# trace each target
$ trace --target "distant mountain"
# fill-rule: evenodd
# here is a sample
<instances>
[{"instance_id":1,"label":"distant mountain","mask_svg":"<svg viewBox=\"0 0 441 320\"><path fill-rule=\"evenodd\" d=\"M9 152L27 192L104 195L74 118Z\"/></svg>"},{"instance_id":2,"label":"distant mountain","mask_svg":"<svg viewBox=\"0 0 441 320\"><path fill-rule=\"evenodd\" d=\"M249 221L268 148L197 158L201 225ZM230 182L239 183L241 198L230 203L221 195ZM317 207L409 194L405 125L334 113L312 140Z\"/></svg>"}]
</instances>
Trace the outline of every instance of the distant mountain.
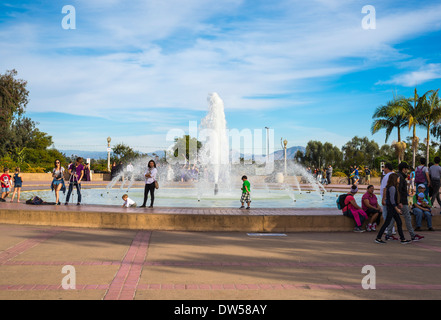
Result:
<instances>
[{"instance_id":1,"label":"distant mountain","mask_svg":"<svg viewBox=\"0 0 441 320\"><path fill-rule=\"evenodd\" d=\"M237 159L238 157L248 159L252 158L254 160L259 162L261 161L265 161L266 155L255 155L251 156L250 154L239 153L238 151L234 150L232 150L232 158ZM293 147L287 148L287 159L293 159L297 151L299 150L305 153L306 149L305 147L299 146L295 146ZM278 150L273 153L274 155L274 160L284 160L284 150Z\"/></svg>"},{"instance_id":2,"label":"distant mountain","mask_svg":"<svg viewBox=\"0 0 441 320\"><path fill-rule=\"evenodd\" d=\"M306 148L301 146L296 146L288 148L287 149L287 159L293 159L298 150L302 151L304 153L306 152ZM284 160L284 150L279 150L274 152L274 160Z\"/></svg>"},{"instance_id":3,"label":"distant mountain","mask_svg":"<svg viewBox=\"0 0 441 320\"><path fill-rule=\"evenodd\" d=\"M80 156L86 159L89 158L98 160L99 159L107 159L107 151L92 151L70 150L58 150L63 153L69 157L73 155L76 156ZM293 147L287 148L287 159L293 159L297 151L299 150L305 153L306 150L305 147L299 146L295 146ZM278 150L274 152L274 160L284 160L284 150ZM153 154L156 154L159 158L163 158L165 154L163 150L159 150L154 152L148 153L146 154L153 157ZM259 155L257 156L253 156L253 159L258 160L266 157ZM240 153L240 157L243 158L246 156L247 160L251 156ZM237 152L233 151L234 155L237 156Z\"/></svg>"},{"instance_id":4,"label":"distant mountain","mask_svg":"<svg viewBox=\"0 0 441 320\"><path fill-rule=\"evenodd\" d=\"M69 157L73 155L75 156L79 156L85 159L89 158L97 160L100 159L107 159L107 151L92 151L72 150L58 150L62 153ZM153 157L153 153L157 155L160 158L164 157L164 153L165 154L163 150L159 151L156 151L151 153L147 153L147 155L149 155Z\"/></svg>"}]
</instances>

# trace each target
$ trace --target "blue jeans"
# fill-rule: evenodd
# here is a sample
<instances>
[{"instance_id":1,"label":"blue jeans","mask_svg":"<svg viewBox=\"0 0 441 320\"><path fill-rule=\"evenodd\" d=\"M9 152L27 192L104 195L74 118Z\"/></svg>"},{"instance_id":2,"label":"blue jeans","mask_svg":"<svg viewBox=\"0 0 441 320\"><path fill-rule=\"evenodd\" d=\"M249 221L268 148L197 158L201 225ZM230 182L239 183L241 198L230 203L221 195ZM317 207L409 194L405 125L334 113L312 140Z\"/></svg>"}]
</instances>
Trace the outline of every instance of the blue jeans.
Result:
<instances>
[{"instance_id":1,"label":"blue jeans","mask_svg":"<svg viewBox=\"0 0 441 320\"><path fill-rule=\"evenodd\" d=\"M427 225L429 229L430 228L432 227L432 216L431 212L427 211L424 211L418 208L413 208L413 214L415 215L416 221L416 228L421 227L423 216L425 216L427 221Z\"/></svg>"},{"instance_id":2,"label":"blue jeans","mask_svg":"<svg viewBox=\"0 0 441 320\"><path fill-rule=\"evenodd\" d=\"M78 199L77 203L81 203L81 183L74 182L70 182L69 185L68 192L66 197L66 201L64 202L68 203L70 198L70 196L73 190L73 186L75 185L77 191Z\"/></svg>"}]
</instances>

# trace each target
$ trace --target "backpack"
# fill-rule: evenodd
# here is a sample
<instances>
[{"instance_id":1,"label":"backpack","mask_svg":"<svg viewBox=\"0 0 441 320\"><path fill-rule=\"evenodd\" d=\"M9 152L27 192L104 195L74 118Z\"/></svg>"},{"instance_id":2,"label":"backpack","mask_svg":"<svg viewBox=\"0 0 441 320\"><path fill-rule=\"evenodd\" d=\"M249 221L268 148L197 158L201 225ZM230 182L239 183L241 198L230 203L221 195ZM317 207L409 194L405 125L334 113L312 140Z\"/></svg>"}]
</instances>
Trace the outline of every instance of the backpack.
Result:
<instances>
[{"instance_id":1,"label":"backpack","mask_svg":"<svg viewBox=\"0 0 441 320\"><path fill-rule=\"evenodd\" d=\"M43 204L44 201L40 198L38 196L34 196L36 197L31 198L25 202L27 203L25 204L38 205Z\"/></svg>"},{"instance_id":2,"label":"backpack","mask_svg":"<svg viewBox=\"0 0 441 320\"><path fill-rule=\"evenodd\" d=\"M415 183L417 184L421 183L425 183L426 181L426 177L424 171L423 173L424 166L418 166L415 171Z\"/></svg>"},{"instance_id":3,"label":"backpack","mask_svg":"<svg viewBox=\"0 0 441 320\"><path fill-rule=\"evenodd\" d=\"M344 210L342 209L346 207L345 203L345 200L348 195L349 194L342 194L340 195L339 195L336 201L337 207L340 210Z\"/></svg>"}]
</instances>

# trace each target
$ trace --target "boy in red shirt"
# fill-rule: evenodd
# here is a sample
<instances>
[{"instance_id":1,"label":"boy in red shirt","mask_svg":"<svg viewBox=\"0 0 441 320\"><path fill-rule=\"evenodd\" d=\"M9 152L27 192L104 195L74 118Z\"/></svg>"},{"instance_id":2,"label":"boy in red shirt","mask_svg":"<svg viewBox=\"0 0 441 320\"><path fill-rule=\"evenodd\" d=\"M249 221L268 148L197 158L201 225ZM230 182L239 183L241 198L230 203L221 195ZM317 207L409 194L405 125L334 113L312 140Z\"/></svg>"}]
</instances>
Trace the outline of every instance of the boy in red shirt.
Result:
<instances>
[{"instance_id":1,"label":"boy in red shirt","mask_svg":"<svg viewBox=\"0 0 441 320\"><path fill-rule=\"evenodd\" d=\"M6 197L9 195L11 186L11 177L9 174L9 170L8 168L4 168L4 174L1 175L0 178L2 192L1 201L3 201L4 202Z\"/></svg>"}]
</instances>

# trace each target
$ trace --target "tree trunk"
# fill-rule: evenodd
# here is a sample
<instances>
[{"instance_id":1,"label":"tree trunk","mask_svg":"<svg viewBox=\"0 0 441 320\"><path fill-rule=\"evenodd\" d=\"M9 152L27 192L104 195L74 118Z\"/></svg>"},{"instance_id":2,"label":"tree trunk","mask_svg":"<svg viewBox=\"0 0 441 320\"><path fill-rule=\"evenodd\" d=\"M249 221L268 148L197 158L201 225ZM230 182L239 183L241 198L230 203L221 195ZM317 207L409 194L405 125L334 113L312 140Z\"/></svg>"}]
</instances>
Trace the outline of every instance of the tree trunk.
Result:
<instances>
[{"instance_id":1,"label":"tree trunk","mask_svg":"<svg viewBox=\"0 0 441 320\"><path fill-rule=\"evenodd\" d=\"M412 147L413 156L412 161L412 168L415 168L416 152L417 145L416 138L416 125L413 125L413 130Z\"/></svg>"},{"instance_id":2,"label":"tree trunk","mask_svg":"<svg viewBox=\"0 0 441 320\"><path fill-rule=\"evenodd\" d=\"M427 128L427 138L426 143L427 141L426 154L427 155L426 162L427 167L429 163L429 159L430 153L429 155L430 143L430 125L428 125Z\"/></svg>"}]
</instances>

